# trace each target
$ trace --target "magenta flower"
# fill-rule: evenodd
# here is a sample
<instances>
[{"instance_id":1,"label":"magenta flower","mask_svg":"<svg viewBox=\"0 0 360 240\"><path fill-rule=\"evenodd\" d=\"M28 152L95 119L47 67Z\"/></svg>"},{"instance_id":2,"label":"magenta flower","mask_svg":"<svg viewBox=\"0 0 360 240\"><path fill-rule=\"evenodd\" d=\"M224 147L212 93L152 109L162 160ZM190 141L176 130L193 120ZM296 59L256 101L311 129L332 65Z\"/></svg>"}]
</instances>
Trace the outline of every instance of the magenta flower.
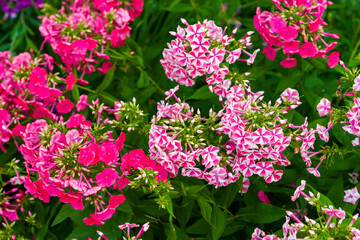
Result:
<instances>
[{"instance_id":1,"label":"magenta flower","mask_svg":"<svg viewBox=\"0 0 360 240\"><path fill-rule=\"evenodd\" d=\"M298 34L298 32L295 27L291 26L286 26L288 27L285 27L281 30L280 34L280 38L284 40L285 42L289 42L292 41L297 38Z\"/></svg>"},{"instance_id":2,"label":"magenta flower","mask_svg":"<svg viewBox=\"0 0 360 240\"><path fill-rule=\"evenodd\" d=\"M318 51L318 50L314 44L310 42L305 42L307 43L302 44L300 48L299 47L299 52L300 56L304 58L311 57L315 57Z\"/></svg>"},{"instance_id":3,"label":"magenta flower","mask_svg":"<svg viewBox=\"0 0 360 240\"><path fill-rule=\"evenodd\" d=\"M345 192L344 202L352 203L354 206L356 202L360 197L360 193L359 195L358 190L355 186L355 188L343 191Z\"/></svg>"},{"instance_id":4,"label":"magenta flower","mask_svg":"<svg viewBox=\"0 0 360 240\"><path fill-rule=\"evenodd\" d=\"M119 177L119 173L115 170L111 168L106 168L108 169L105 169L100 173L96 175L96 181L99 186L104 187L109 187L113 185Z\"/></svg>"},{"instance_id":5,"label":"magenta flower","mask_svg":"<svg viewBox=\"0 0 360 240\"><path fill-rule=\"evenodd\" d=\"M104 142L100 147L99 157L101 161L103 161L105 164L110 165L118 161L119 153L117 148L115 144L110 142Z\"/></svg>"},{"instance_id":6,"label":"magenta flower","mask_svg":"<svg viewBox=\"0 0 360 240\"><path fill-rule=\"evenodd\" d=\"M261 191L258 192L258 196L260 201L268 204L272 204L271 203L268 197L265 193L265 192L261 190Z\"/></svg>"},{"instance_id":7,"label":"magenta flower","mask_svg":"<svg viewBox=\"0 0 360 240\"><path fill-rule=\"evenodd\" d=\"M74 107L74 105L70 100L66 99L61 101L57 104L57 110L60 114L61 113L65 114L70 112Z\"/></svg>"},{"instance_id":8,"label":"magenta flower","mask_svg":"<svg viewBox=\"0 0 360 240\"><path fill-rule=\"evenodd\" d=\"M297 62L295 58L285 58L281 63L280 61L280 66L281 64L284 68L288 68L295 67L297 64Z\"/></svg>"}]
</instances>

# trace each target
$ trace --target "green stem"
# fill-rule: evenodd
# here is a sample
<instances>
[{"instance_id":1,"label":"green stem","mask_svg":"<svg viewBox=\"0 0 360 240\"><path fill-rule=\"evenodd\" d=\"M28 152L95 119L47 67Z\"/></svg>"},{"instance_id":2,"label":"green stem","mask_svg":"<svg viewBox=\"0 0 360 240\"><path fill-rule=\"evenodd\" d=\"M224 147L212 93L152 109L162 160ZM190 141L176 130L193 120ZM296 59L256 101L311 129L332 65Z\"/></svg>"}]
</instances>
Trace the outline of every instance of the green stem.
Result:
<instances>
[{"instance_id":1,"label":"green stem","mask_svg":"<svg viewBox=\"0 0 360 240\"><path fill-rule=\"evenodd\" d=\"M96 95L103 98L108 100L113 103L115 102L114 100L102 94L90 89L77 84L75 84L75 86L83 90L87 91Z\"/></svg>"}]
</instances>

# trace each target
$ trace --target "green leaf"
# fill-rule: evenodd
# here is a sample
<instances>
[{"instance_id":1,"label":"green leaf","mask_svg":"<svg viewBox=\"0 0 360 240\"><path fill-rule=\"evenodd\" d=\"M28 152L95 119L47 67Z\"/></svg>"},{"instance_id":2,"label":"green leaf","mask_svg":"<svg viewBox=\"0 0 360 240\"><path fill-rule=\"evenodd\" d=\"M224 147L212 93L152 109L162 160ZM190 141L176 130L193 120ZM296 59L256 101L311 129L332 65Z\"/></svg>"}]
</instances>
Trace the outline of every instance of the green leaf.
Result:
<instances>
[{"instance_id":1,"label":"green leaf","mask_svg":"<svg viewBox=\"0 0 360 240\"><path fill-rule=\"evenodd\" d=\"M114 77L115 68L116 64L114 64L112 68L108 70L108 71L105 76L104 79L100 85L96 88L96 92L100 92L99 93L106 89L111 83Z\"/></svg>"},{"instance_id":2,"label":"green leaf","mask_svg":"<svg viewBox=\"0 0 360 240\"><path fill-rule=\"evenodd\" d=\"M173 208L172 199L171 200L170 195L166 195L165 197L165 201L166 200L168 204L167 203L165 207L166 209L171 216L175 218L175 216L173 212Z\"/></svg>"},{"instance_id":3,"label":"green leaf","mask_svg":"<svg viewBox=\"0 0 360 240\"><path fill-rule=\"evenodd\" d=\"M343 145L346 146L351 146L352 144L348 134L342 129L341 124L336 124L332 129L332 131L337 140Z\"/></svg>"},{"instance_id":4,"label":"green leaf","mask_svg":"<svg viewBox=\"0 0 360 240\"><path fill-rule=\"evenodd\" d=\"M197 201L200 208L201 213L203 217L205 220L206 221L211 224L211 220L212 208L210 204L203 198L199 198Z\"/></svg>"},{"instance_id":5,"label":"green leaf","mask_svg":"<svg viewBox=\"0 0 360 240\"><path fill-rule=\"evenodd\" d=\"M74 85L73 89L71 91L72 96L75 102L78 102L79 100L79 91L78 87Z\"/></svg>"},{"instance_id":6,"label":"green leaf","mask_svg":"<svg viewBox=\"0 0 360 240\"><path fill-rule=\"evenodd\" d=\"M176 232L177 232L173 224L164 223L164 226L165 234L167 237L167 239L171 239L175 240L177 239L177 235Z\"/></svg>"},{"instance_id":7,"label":"green leaf","mask_svg":"<svg viewBox=\"0 0 360 240\"><path fill-rule=\"evenodd\" d=\"M189 220L193 210L194 204L195 206L195 201L191 199L187 198L183 198L182 204L179 208L175 210L176 215L182 229L186 227L186 225Z\"/></svg>"},{"instance_id":8,"label":"green leaf","mask_svg":"<svg viewBox=\"0 0 360 240\"><path fill-rule=\"evenodd\" d=\"M62 222L72 215L75 211L71 206L70 204L65 204L61 209L54 220L51 226L52 227Z\"/></svg>"},{"instance_id":9,"label":"green leaf","mask_svg":"<svg viewBox=\"0 0 360 240\"><path fill-rule=\"evenodd\" d=\"M343 195L338 193L342 193L344 192L343 185L343 177L341 174L337 179L332 185L328 193L327 192L327 197L330 198L335 205L334 207L336 206L340 206L343 202Z\"/></svg>"},{"instance_id":10,"label":"green leaf","mask_svg":"<svg viewBox=\"0 0 360 240\"><path fill-rule=\"evenodd\" d=\"M137 87L139 88L143 88L148 86L150 82L147 74L146 71L141 71L140 76L137 83Z\"/></svg>"},{"instance_id":11,"label":"green leaf","mask_svg":"<svg viewBox=\"0 0 360 240\"><path fill-rule=\"evenodd\" d=\"M225 213L221 211L221 210L216 204L213 208L212 218L211 221L213 226L211 229L211 231L212 239L216 240L220 238L223 233L225 229L226 223Z\"/></svg>"},{"instance_id":12,"label":"green leaf","mask_svg":"<svg viewBox=\"0 0 360 240\"><path fill-rule=\"evenodd\" d=\"M211 93L207 85L205 85L196 90L194 94L187 99L202 100L211 99L216 98L216 95L213 93Z\"/></svg>"},{"instance_id":13,"label":"green leaf","mask_svg":"<svg viewBox=\"0 0 360 240\"><path fill-rule=\"evenodd\" d=\"M193 186L189 186L185 188L185 193L188 194L194 194L200 191L206 187L208 185L195 185Z\"/></svg>"},{"instance_id":14,"label":"green leaf","mask_svg":"<svg viewBox=\"0 0 360 240\"><path fill-rule=\"evenodd\" d=\"M205 234L209 233L209 231L210 225L203 219L201 219L197 221L192 225L186 229L186 233L191 234Z\"/></svg>"},{"instance_id":15,"label":"green leaf","mask_svg":"<svg viewBox=\"0 0 360 240\"><path fill-rule=\"evenodd\" d=\"M244 221L254 223L270 223L278 220L283 218L285 215L285 209L269 204L264 203L260 203L255 205L250 206L240 209L237 213L237 217L242 219Z\"/></svg>"}]
</instances>

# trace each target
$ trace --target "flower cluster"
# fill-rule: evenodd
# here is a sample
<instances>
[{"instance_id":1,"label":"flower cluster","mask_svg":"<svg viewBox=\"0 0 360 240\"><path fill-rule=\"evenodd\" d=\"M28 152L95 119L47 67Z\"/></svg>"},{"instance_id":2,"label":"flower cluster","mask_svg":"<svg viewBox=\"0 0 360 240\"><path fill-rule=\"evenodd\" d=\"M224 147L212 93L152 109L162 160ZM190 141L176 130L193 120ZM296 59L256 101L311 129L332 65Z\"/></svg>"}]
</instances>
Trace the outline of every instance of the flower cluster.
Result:
<instances>
[{"instance_id":1,"label":"flower cluster","mask_svg":"<svg viewBox=\"0 0 360 240\"><path fill-rule=\"evenodd\" d=\"M121 133L116 140L113 131L105 131L110 119L102 117L102 113L107 107L97 101L88 104L94 116L95 122L88 121L81 113L73 114L66 122L61 119L55 122L42 119L28 124L20 133L23 142L19 149L24 158L28 174L25 178L25 186L29 193L48 203L51 196L57 196L61 202L68 203L75 209L80 210L84 209L83 200L95 206L95 214L90 214L90 218L84 218L85 224L104 224L104 220L109 219L115 212L116 207L123 203L125 199L124 195L112 195L107 188L111 187L121 189L130 183L128 176L132 168L137 169L149 168L158 171L157 165L149 160L142 150L135 150L123 156L120 163L119 152L124 147L125 134ZM108 204L105 203L105 196L110 196ZM123 173L120 177L118 168L119 164ZM165 180L167 175L162 174L161 180ZM35 181L31 179L38 175Z\"/></svg>"},{"instance_id":2,"label":"flower cluster","mask_svg":"<svg viewBox=\"0 0 360 240\"><path fill-rule=\"evenodd\" d=\"M279 181L283 173L282 166L287 166L292 163L286 158L284 151L291 147L296 153L300 152L301 156L308 167L308 171L318 177L320 176L318 169L324 157L315 168L311 168L311 158L320 152L309 151L314 148L315 132L321 137L326 134L319 124L318 129L307 129L307 120L302 126L297 126L287 123L286 113L300 105L298 91L289 88L284 91L274 105L261 102L263 98L263 92L252 92L250 87L244 82L244 86L236 85L229 89L223 109L217 113L210 111L209 118L202 118L199 110L197 114L187 103L182 103L175 93L178 87L167 92L168 98L173 96L178 103L172 104L161 101L158 105L158 111L152 122L149 141L150 151L150 158L155 160L165 168L172 177L177 176L180 168L183 176L205 179L210 184L218 186L225 186L237 180L243 175L243 181L247 181L245 185L249 184L247 178L255 174L264 178L267 183ZM281 169L276 169L273 165L278 165Z\"/></svg>"},{"instance_id":3,"label":"flower cluster","mask_svg":"<svg viewBox=\"0 0 360 240\"><path fill-rule=\"evenodd\" d=\"M257 9L257 13L254 17L254 24L263 39L267 44L263 51L267 58L274 61L277 51L281 50L286 57L280 64L284 67L289 68L297 65L297 59L289 56L298 55L303 58L315 58L320 57L328 59L328 66L331 68L335 67L339 62L345 67L339 57L339 52L334 52L326 56L337 44L337 42L328 43L322 38L328 36L339 40L338 34L330 34L323 29L327 24L322 17L325 10L332 2L328 1L293 1L287 0L283 1L277 0L272 1L279 10L272 12L265 11L261 12L260 7Z\"/></svg>"},{"instance_id":4,"label":"flower cluster","mask_svg":"<svg viewBox=\"0 0 360 240\"><path fill-rule=\"evenodd\" d=\"M114 0L108 1L97 0L93 1L86 0L82 1L69 0L56 14L47 15L43 17L42 22L39 28L42 36L45 38L43 43L49 42L53 50L58 54L65 65L65 69L69 71L73 68L83 71L83 73L90 73L95 71L95 65L99 59L109 60L109 56L103 51L110 43L112 47L118 47L124 45L126 39L130 34L130 30L129 23L142 12L143 0L123 1ZM112 66L111 62L104 62L103 67L97 70L103 73Z\"/></svg>"},{"instance_id":5,"label":"flower cluster","mask_svg":"<svg viewBox=\"0 0 360 240\"><path fill-rule=\"evenodd\" d=\"M56 83L60 79L56 74L52 74L54 59L46 54L36 58L27 52L14 56L9 52L0 52L0 90L1 94L0 99L0 148L5 152L4 144L10 140L12 136L19 136L19 131L25 127L20 125L33 119L40 119L45 117L54 120L58 119L54 111L60 112L66 111L63 108L64 103L68 102L63 95L61 91L56 88Z\"/></svg>"},{"instance_id":6,"label":"flower cluster","mask_svg":"<svg viewBox=\"0 0 360 240\"><path fill-rule=\"evenodd\" d=\"M305 222L302 222L292 211L287 211L286 220L282 227L283 233L283 239L275 235L267 235L257 227L252 235L252 240L265 240L296 239L351 239L355 240L360 238L360 230L352 226L358 217L358 213L349 221L345 221L346 215L345 211L340 208L336 209L331 205L324 203L319 192L316 195L311 191L307 194L302 191L305 189L306 181L302 180L300 186L296 189L292 199L294 201L301 195L303 195L305 200L311 205L315 206L318 211L319 218L313 220L305 215ZM290 223L291 218L296 221L294 223Z\"/></svg>"},{"instance_id":7,"label":"flower cluster","mask_svg":"<svg viewBox=\"0 0 360 240\"><path fill-rule=\"evenodd\" d=\"M225 77L228 72L227 64L232 64L237 60L247 62L247 64L252 64L259 49L252 54L246 51L252 45L250 36L253 32L248 32L243 38L238 41L233 37L237 30L235 28L231 36L225 35L225 30L215 25L214 21L205 20L201 23L199 22L190 26L184 18L182 22L186 25L186 29L178 26L177 32L169 32L177 38L171 41L167 49L164 49L163 54L164 59L160 61L168 78L182 85L191 86L195 84L195 78L199 76L206 76L206 81L210 84L216 83L219 89L227 89L229 84ZM246 55L245 59L239 59L242 53Z\"/></svg>"}]
</instances>

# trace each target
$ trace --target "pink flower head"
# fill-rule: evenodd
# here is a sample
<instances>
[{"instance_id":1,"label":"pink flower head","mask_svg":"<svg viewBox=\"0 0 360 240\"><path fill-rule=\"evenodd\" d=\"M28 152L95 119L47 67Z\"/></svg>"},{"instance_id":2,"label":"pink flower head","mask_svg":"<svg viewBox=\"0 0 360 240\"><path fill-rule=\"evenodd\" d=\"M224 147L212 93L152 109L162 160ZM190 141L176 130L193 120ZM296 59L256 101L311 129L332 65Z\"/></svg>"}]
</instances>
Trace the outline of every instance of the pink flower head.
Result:
<instances>
[{"instance_id":1,"label":"pink flower head","mask_svg":"<svg viewBox=\"0 0 360 240\"><path fill-rule=\"evenodd\" d=\"M317 109L320 117L328 115L331 111L331 102L325 98L322 98L317 106Z\"/></svg>"},{"instance_id":2,"label":"pink flower head","mask_svg":"<svg viewBox=\"0 0 360 240\"><path fill-rule=\"evenodd\" d=\"M352 203L354 206L356 202L360 197L360 193L359 195L358 190L355 186L355 188L343 191L345 192L344 202Z\"/></svg>"},{"instance_id":3,"label":"pink flower head","mask_svg":"<svg viewBox=\"0 0 360 240\"><path fill-rule=\"evenodd\" d=\"M285 42L289 42L297 38L298 34L298 32L295 27L291 26L286 26L288 27L284 27L281 31L280 34L280 38L284 40Z\"/></svg>"},{"instance_id":4,"label":"pink flower head","mask_svg":"<svg viewBox=\"0 0 360 240\"><path fill-rule=\"evenodd\" d=\"M338 66L338 64L340 60L340 53L338 52L333 52L329 55L328 64L329 68L334 68L337 64Z\"/></svg>"},{"instance_id":5,"label":"pink flower head","mask_svg":"<svg viewBox=\"0 0 360 240\"><path fill-rule=\"evenodd\" d=\"M66 81L67 87L66 85L66 90L69 91L74 87L75 81L75 76L73 72L71 72L68 77L67 77L65 81Z\"/></svg>"},{"instance_id":6,"label":"pink flower head","mask_svg":"<svg viewBox=\"0 0 360 240\"><path fill-rule=\"evenodd\" d=\"M301 185L297 187L295 191L293 196L291 198L292 201L294 201L299 197L301 192L305 189L306 182L305 180L301 180Z\"/></svg>"},{"instance_id":7,"label":"pink flower head","mask_svg":"<svg viewBox=\"0 0 360 240\"><path fill-rule=\"evenodd\" d=\"M111 208L116 208L120 205L124 203L125 199L125 196L123 195L112 195L114 196L110 196L112 197L110 198L108 207Z\"/></svg>"},{"instance_id":8,"label":"pink flower head","mask_svg":"<svg viewBox=\"0 0 360 240\"><path fill-rule=\"evenodd\" d=\"M115 142L116 148L117 146L118 151L121 151L123 149L125 140L126 140L126 134L123 132L121 132L118 138Z\"/></svg>"},{"instance_id":9,"label":"pink flower head","mask_svg":"<svg viewBox=\"0 0 360 240\"><path fill-rule=\"evenodd\" d=\"M102 63L102 68L98 68L97 70L102 73L105 74L113 67L113 63L106 61Z\"/></svg>"},{"instance_id":10,"label":"pink flower head","mask_svg":"<svg viewBox=\"0 0 360 240\"><path fill-rule=\"evenodd\" d=\"M264 191L262 191L262 190L258 192L258 196L260 201L268 204L271 204L269 199L267 195L266 195Z\"/></svg>"},{"instance_id":11,"label":"pink flower head","mask_svg":"<svg viewBox=\"0 0 360 240\"><path fill-rule=\"evenodd\" d=\"M286 28L287 22L278 16L276 15L275 15L271 18L270 23L271 29L274 33L278 33L282 32L283 29Z\"/></svg>"},{"instance_id":12,"label":"pink flower head","mask_svg":"<svg viewBox=\"0 0 360 240\"><path fill-rule=\"evenodd\" d=\"M65 136L66 138L66 143L69 145L71 145L79 141L80 141L80 136L78 130L74 129L72 129L68 131Z\"/></svg>"},{"instance_id":13,"label":"pink flower head","mask_svg":"<svg viewBox=\"0 0 360 240\"><path fill-rule=\"evenodd\" d=\"M353 87L353 91L360 91L360 75L359 75L354 79L354 83L352 87Z\"/></svg>"},{"instance_id":14,"label":"pink flower head","mask_svg":"<svg viewBox=\"0 0 360 240\"><path fill-rule=\"evenodd\" d=\"M295 58L285 58L281 63L280 61L280 66L281 64L284 68L288 68L295 67L297 64L297 62Z\"/></svg>"},{"instance_id":15,"label":"pink flower head","mask_svg":"<svg viewBox=\"0 0 360 240\"><path fill-rule=\"evenodd\" d=\"M297 106L300 102L299 101L299 94L297 90L295 89L288 88L284 90L284 91L280 96L284 102L289 102L291 104L297 104Z\"/></svg>"},{"instance_id":16,"label":"pink flower head","mask_svg":"<svg viewBox=\"0 0 360 240\"><path fill-rule=\"evenodd\" d=\"M33 68L29 76L29 88L30 92L35 93L34 91L35 91L37 85L41 86L45 86L46 85L47 77L47 73L45 69L44 68L36 67L34 68Z\"/></svg>"},{"instance_id":17,"label":"pink flower head","mask_svg":"<svg viewBox=\"0 0 360 240\"><path fill-rule=\"evenodd\" d=\"M322 126L318 124L317 125L317 132L319 135L320 139L326 142L330 141L329 140L329 136L328 129L323 126Z\"/></svg>"},{"instance_id":18,"label":"pink flower head","mask_svg":"<svg viewBox=\"0 0 360 240\"><path fill-rule=\"evenodd\" d=\"M99 156L100 160L104 162L105 164L109 165L113 164L118 161L119 153L117 148L115 144L110 142L104 142L100 147L100 151Z\"/></svg>"},{"instance_id":19,"label":"pink flower head","mask_svg":"<svg viewBox=\"0 0 360 240\"><path fill-rule=\"evenodd\" d=\"M202 164L205 165L206 168L210 168L217 165L220 162L221 158L222 157L218 156L219 148L212 145L203 150L201 155L203 160L202 159Z\"/></svg>"},{"instance_id":20,"label":"pink flower head","mask_svg":"<svg viewBox=\"0 0 360 240\"><path fill-rule=\"evenodd\" d=\"M310 42L305 42L307 43L302 44L299 50L300 56L304 58L311 57L315 57L318 52L318 50L314 44Z\"/></svg>"},{"instance_id":21,"label":"pink flower head","mask_svg":"<svg viewBox=\"0 0 360 240\"><path fill-rule=\"evenodd\" d=\"M70 116L70 117L66 123L67 128L76 128L82 123L87 120L86 119L85 116L84 116L81 114L77 114Z\"/></svg>"},{"instance_id":22,"label":"pink flower head","mask_svg":"<svg viewBox=\"0 0 360 240\"><path fill-rule=\"evenodd\" d=\"M78 161L85 166L95 165L96 164L100 161L99 156L99 152L100 148L96 143L92 143L87 146L88 147L83 148L80 148L79 158Z\"/></svg>"},{"instance_id":23,"label":"pink flower head","mask_svg":"<svg viewBox=\"0 0 360 240\"><path fill-rule=\"evenodd\" d=\"M119 175L117 171L111 168L106 168L108 169L105 169L100 173L96 175L96 181L99 186L104 187L109 187L113 185L119 177Z\"/></svg>"},{"instance_id":24,"label":"pink flower head","mask_svg":"<svg viewBox=\"0 0 360 240\"><path fill-rule=\"evenodd\" d=\"M76 108L78 112L79 112L85 109L88 105L87 101L88 97L88 96L84 94L80 96L79 100L76 105Z\"/></svg>"},{"instance_id":25,"label":"pink flower head","mask_svg":"<svg viewBox=\"0 0 360 240\"><path fill-rule=\"evenodd\" d=\"M266 57L272 61L275 59L276 55L276 50L271 47L273 46L269 45L266 45L268 46L264 47L264 49L262 53L264 53Z\"/></svg>"},{"instance_id":26,"label":"pink flower head","mask_svg":"<svg viewBox=\"0 0 360 240\"><path fill-rule=\"evenodd\" d=\"M70 100L66 99L61 101L57 104L57 110L59 113L63 113L64 114L68 113L73 109L74 105Z\"/></svg>"}]
</instances>

